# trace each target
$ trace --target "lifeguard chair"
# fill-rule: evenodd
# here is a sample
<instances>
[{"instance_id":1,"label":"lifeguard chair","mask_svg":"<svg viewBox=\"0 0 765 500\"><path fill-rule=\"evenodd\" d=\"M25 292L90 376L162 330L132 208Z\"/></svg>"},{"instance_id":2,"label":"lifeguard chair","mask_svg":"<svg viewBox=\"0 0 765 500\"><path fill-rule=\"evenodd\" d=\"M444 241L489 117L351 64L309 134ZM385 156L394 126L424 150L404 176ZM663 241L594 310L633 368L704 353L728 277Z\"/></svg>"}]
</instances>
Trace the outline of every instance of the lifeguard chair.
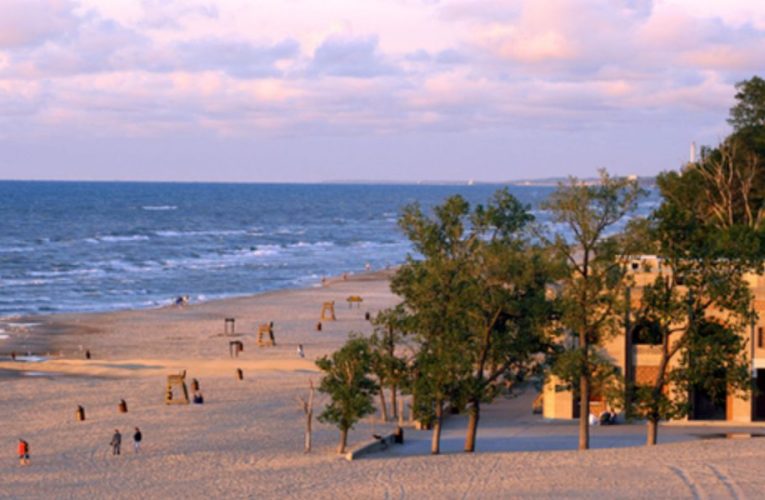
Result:
<instances>
[{"instance_id":1,"label":"lifeguard chair","mask_svg":"<svg viewBox=\"0 0 765 500\"><path fill-rule=\"evenodd\" d=\"M229 349L230 357L238 357L239 353L243 351L243 342L236 340L238 341L230 341L229 344Z\"/></svg>"},{"instance_id":2,"label":"lifeguard chair","mask_svg":"<svg viewBox=\"0 0 765 500\"><path fill-rule=\"evenodd\" d=\"M258 346L263 347L261 346L268 345L274 346L276 345L274 333L273 328L274 323L272 322L260 324L258 328Z\"/></svg>"},{"instance_id":3,"label":"lifeguard chair","mask_svg":"<svg viewBox=\"0 0 765 500\"><path fill-rule=\"evenodd\" d=\"M165 404L190 404L187 387L185 383L186 370L184 370L178 374L168 375L167 377L167 381L165 397ZM175 396L173 391L174 387L180 388L178 397Z\"/></svg>"},{"instance_id":4,"label":"lifeguard chair","mask_svg":"<svg viewBox=\"0 0 765 500\"><path fill-rule=\"evenodd\" d=\"M335 312L334 307L334 301L329 302L324 302L322 307L320 320L331 320L333 321L336 320Z\"/></svg>"},{"instance_id":5,"label":"lifeguard chair","mask_svg":"<svg viewBox=\"0 0 765 500\"><path fill-rule=\"evenodd\" d=\"M235 318L225 318L224 323L224 335L227 336L231 336L235 335Z\"/></svg>"},{"instance_id":6,"label":"lifeguard chair","mask_svg":"<svg viewBox=\"0 0 765 500\"><path fill-rule=\"evenodd\" d=\"M353 296L350 296L346 299L350 308L352 308L353 304L356 304L358 309L363 301L363 297L356 295L351 295Z\"/></svg>"}]
</instances>

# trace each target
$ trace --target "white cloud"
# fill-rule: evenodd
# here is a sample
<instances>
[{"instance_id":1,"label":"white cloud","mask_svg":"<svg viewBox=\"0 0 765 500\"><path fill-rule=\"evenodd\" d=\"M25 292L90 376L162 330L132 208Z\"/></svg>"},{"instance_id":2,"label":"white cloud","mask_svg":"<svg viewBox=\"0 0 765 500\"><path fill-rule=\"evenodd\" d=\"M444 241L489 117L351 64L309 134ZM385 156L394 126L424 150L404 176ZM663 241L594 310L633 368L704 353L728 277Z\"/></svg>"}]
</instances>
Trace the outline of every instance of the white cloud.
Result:
<instances>
[{"instance_id":1,"label":"white cloud","mask_svg":"<svg viewBox=\"0 0 765 500\"><path fill-rule=\"evenodd\" d=\"M525 0L511 2L479 1L304 0L130 1L0 0L0 107L14 114L18 130L42 135L88 129L100 134L171 134L175 131L211 130L228 135L278 134L384 134L394 130L461 130L466 132L506 127L571 129L646 119L646 110L706 117L710 111L723 118L732 96L732 83L761 70L761 54L765 52L765 5L745 0L720 6L718 2L681 0ZM0 134L13 137L14 125L0 120Z\"/></svg>"}]
</instances>

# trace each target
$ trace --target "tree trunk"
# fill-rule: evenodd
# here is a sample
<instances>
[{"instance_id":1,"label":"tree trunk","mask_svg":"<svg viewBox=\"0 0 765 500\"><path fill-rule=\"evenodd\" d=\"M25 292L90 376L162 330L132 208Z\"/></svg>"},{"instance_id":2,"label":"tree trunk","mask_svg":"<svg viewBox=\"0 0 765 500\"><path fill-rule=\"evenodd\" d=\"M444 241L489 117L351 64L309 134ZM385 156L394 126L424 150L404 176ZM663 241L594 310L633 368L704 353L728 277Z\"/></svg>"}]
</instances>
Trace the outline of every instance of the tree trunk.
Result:
<instances>
[{"instance_id":1,"label":"tree trunk","mask_svg":"<svg viewBox=\"0 0 765 500\"><path fill-rule=\"evenodd\" d=\"M585 450L589 449L589 429L590 399L590 387L589 378L583 374L580 378L580 410L579 433L579 450Z\"/></svg>"},{"instance_id":2,"label":"tree trunk","mask_svg":"<svg viewBox=\"0 0 765 500\"><path fill-rule=\"evenodd\" d=\"M338 448L338 453L341 454L345 453L347 442L348 429L341 429L340 432L340 442Z\"/></svg>"},{"instance_id":3,"label":"tree trunk","mask_svg":"<svg viewBox=\"0 0 765 500\"><path fill-rule=\"evenodd\" d=\"M646 445L651 446L655 445L657 441L658 427L658 420L652 417L647 420L647 434Z\"/></svg>"},{"instance_id":4,"label":"tree trunk","mask_svg":"<svg viewBox=\"0 0 765 500\"><path fill-rule=\"evenodd\" d=\"M398 417L397 398L396 392L397 388L395 384L392 384L390 390L391 405L392 413L392 417L395 421Z\"/></svg>"},{"instance_id":5,"label":"tree trunk","mask_svg":"<svg viewBox=\"0 0 765 500\"><path fill-rule=\"evenodd\" d=\"M380 391L380 399L381 415L383 423L388 421L388 416L386 403L384 394L384 390L381 386Z\"/></svg>"},{"instance_id":6,"label":"tree trunk","mask_svg":"<svg viewBox=\"0 0 765 500\"><path fill-rule=\"evenodd\" d=\"M311 452L312 440L312 411L306 414L306 425L305 438L304 449L305 453Z\"/></svg>"},{"instance_id":7,"label":"tree trunk","mask_svg":"<svg viewBox=\"0 0 765 500\"><path fill-rule=\"evenodd\" d=\"M439 401L436 403L435 412L435 420L432 433L431 454L440 454L440 442L441 430L443 415L443 403Z\"/></svg>"},{"instance_id":8,"label":"tree trunk","mask_svg":"<svg viewBox=\"0 0 765 500\"><path fill-rule=\"evenodd\" d=\"M473 400L469 414L469 418L464 449L465 452L471 453L475 451L475 442L476 440L478 423L480 418L480 402L477 400Z\"/></svg>"}]
</instances>

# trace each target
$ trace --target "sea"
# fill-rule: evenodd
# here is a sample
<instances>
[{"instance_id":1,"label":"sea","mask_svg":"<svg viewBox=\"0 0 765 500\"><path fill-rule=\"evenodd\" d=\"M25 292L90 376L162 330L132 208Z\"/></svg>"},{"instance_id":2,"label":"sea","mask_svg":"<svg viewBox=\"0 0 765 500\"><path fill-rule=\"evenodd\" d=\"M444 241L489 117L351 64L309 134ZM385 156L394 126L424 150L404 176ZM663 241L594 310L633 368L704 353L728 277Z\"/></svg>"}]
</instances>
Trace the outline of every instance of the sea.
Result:
<instances>
[{"instance_id":1,"label":"sea","mask_svg":"<svg viewBox=\"0 0 765 500\"><path fill-rule=\"evenodd\" d=\"M319 285L322 278L385 268L401 264L413 249L396 224L404 205L417 202L427 211L451 195L460 194L472 204L483 203L502 185L260 184L0 181L0 319L33 314L116 310L159 307L172 303L179 296L189 296L191 303L266 291ZM550 220L538 206L555 188L546 186L507 186L512 194L530 207L542 225ZM642 203L639 213L645 214L659 202L654 192Z\"/></svg>"}]
</instances>

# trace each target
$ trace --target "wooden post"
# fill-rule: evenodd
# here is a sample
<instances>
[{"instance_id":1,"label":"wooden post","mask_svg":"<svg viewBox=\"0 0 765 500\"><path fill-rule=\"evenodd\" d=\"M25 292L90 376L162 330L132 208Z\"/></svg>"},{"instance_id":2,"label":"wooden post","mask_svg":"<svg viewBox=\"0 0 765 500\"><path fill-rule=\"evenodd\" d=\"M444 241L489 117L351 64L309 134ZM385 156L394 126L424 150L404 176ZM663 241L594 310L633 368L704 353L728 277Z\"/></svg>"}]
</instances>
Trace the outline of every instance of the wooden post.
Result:
<instances>
[{"instance_id":1,"label":"wooden post","mask_svg":"<svg viewBox=\"0 0 765 500\"><path fill-rule=\"evenodd\" d=\"M236 371L238 380L243 380L243 372L241 368L237 368L237 370Z\"/></svg>"},{"instance_id":2,"label":"wooden post","mask_svg":"<svg viewBox=\"0 0 765 500\"><path fill-rule=\"evenodd\" d=\"M200 391L199 390L199 386L200 388L199 381L195 378L193 379L192 380L192 388L194 392Z\"/></svg>"},{"instance_id":3,"label":"wooden post","mask_svg":"<svg viewBox=\"0 0 765 500\"><path fill-rule=\"evenodd\" d=\"M308 399L299 396L298 400L301 405L306 418L306 423L304 445L304 453L308 453L311 451L312 441L312 428L313 404L315 391L313 381L309 379L309 394Z\"/></svg>"},{"instance_id":4,"label":"wooden post","mask_svg":"<svg viewBox=\"0 0 765 500\"><path fill-rule=\"evenodd\" d=\"M316 325L316 331L322 331L322 323L320 322L319 321Z\"/></svg>"},{"instance_id":5,"label":"wooden post","mask_svg":"<svg viewBox=\"0 0 765 500\"><path fill-rule=\"evenodd\" d=\"M78 405L76 413L76 420L79 421L84 421L85 419L85 412L84 408L80 405Z\"/></svg>"},{"instance_id":6,"label":"wooden post","mask_svg":"<svg viewBox=\"0 0 765 500\"><path fill-rule=\"evenodd\" d=\"M121 413L127 413L128 411L127 404L125 400L123 399L121 399L119 404L118 407L118 411Z\"/></svg>"}]
</instances>

